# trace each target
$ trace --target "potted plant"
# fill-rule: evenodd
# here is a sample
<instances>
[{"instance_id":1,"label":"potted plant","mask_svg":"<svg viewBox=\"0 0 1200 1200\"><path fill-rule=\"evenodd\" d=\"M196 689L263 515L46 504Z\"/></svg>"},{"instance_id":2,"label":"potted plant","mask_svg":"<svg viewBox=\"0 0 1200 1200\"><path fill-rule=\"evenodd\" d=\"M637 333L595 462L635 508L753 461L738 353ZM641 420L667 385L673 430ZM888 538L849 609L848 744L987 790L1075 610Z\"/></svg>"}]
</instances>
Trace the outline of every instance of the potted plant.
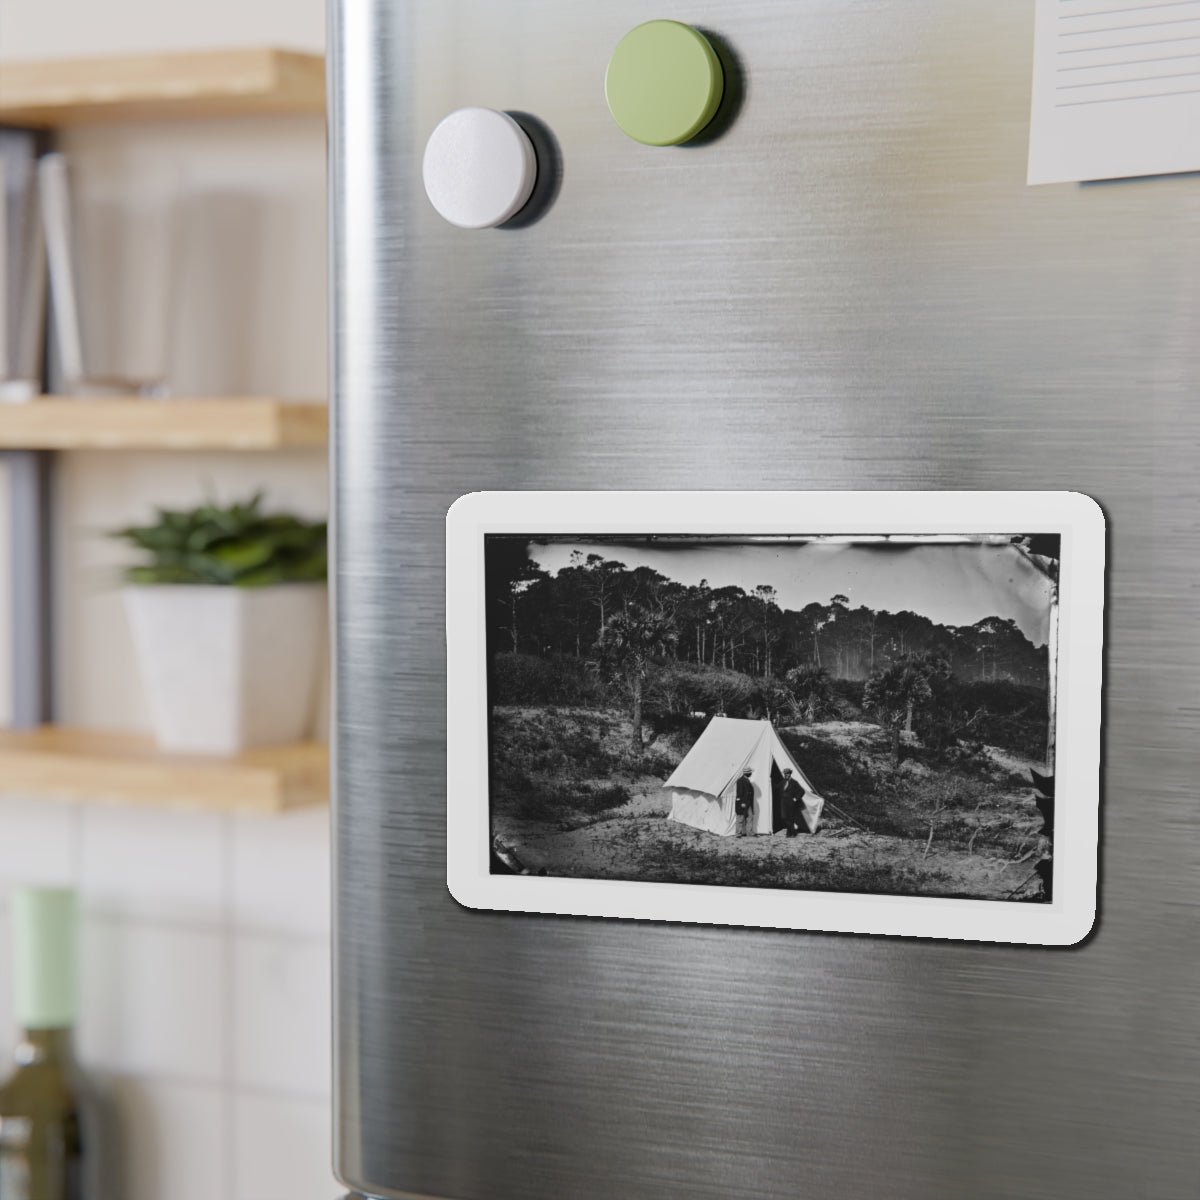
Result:
<instances>
[{"instance_id":1,"label":"potted plant","mask_svg":"<svg viewBox=\"0 0 1200 1200\"><path fill-rule=\"evenodd\" d=\"M260 494L246 502L223 507L210 503L188 511L159 510L154 524L124 528L112 534L150 554L150 562L127 568L125 596L137 655L160 749L184 753L231 754L252 746L294 741L310 733L325 642L326 524L262 511Z\"/></svg>"}]
</instances>

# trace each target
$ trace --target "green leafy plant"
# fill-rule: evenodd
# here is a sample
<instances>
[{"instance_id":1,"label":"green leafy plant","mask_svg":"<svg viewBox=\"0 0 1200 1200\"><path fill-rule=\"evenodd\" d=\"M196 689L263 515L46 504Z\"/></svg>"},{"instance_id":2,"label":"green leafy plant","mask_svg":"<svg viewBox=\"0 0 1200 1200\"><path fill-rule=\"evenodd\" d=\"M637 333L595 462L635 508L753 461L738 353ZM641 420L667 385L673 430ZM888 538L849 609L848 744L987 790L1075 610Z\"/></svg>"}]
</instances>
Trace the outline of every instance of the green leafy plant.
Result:
<instances>
[{"instance_id":1,"label":"green leafy plant","mask_svg":"<svg viewBox=\"0 0 1200 1200\"><path fill-rule=\"evenodd\" d=\"M246 587L258 587L284 583L325 581L327 570L326 522L308 522L289 514L266 514L261 511L261 492L246 502L223 507L211 503L186 511L158 510L158 519L153 525L133 526L114 531L112 536L128 542L151 555L151 563L129 567L125 572L125 581L135 584L197 584Z\"/></svg>"}]
</instances>

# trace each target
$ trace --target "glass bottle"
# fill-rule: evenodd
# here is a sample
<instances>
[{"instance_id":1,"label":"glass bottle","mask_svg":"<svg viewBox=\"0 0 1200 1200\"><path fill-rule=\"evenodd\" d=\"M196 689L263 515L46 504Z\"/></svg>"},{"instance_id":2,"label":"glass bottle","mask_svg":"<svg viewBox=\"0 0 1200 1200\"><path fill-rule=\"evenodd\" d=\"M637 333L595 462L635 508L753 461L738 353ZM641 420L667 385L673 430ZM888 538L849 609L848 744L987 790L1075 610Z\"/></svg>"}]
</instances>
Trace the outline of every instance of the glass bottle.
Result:
<instances>
[{"instance_id":1,"label":"glass bottle","mask_svg":"<svg viewBox=\"0 0 1200 1200\"><path fill-rule=\"evenodd\" d=\"M70 889L28 888L15 892L12 907L15 955L16 1013L21 1032L15 1052L15 1070L0 1089L0 1200L92 1200L84 1186L83 1084L74 1062L73 1027L76 1015L76 897Z\"/></svg>"}]
</instances>

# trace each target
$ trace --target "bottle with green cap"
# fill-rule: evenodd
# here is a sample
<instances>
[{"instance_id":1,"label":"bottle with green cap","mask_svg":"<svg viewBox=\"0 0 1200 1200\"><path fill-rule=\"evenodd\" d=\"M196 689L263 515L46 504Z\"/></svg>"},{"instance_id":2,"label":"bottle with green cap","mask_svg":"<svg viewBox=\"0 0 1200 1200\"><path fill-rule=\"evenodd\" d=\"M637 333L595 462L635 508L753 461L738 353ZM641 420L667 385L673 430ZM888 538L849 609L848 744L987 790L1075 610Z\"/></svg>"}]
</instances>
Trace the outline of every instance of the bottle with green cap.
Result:
<instances>
[{"instance_id":1,"label":"bottle with green cap","mask_svg":"<svg viewBox=\"0 0 1200 1200\"><path fill-rule=\"evenodd\" d=\"M72 1031L76 1014L76 896L70 889L26 888L13 894L12 910L15 957L16 1016L21 1030L15 1053L15 1070L0 1090L0 1200L95 1200L86 1161L84 1084L74 1062Z\"/></svg>"}]
</instances>

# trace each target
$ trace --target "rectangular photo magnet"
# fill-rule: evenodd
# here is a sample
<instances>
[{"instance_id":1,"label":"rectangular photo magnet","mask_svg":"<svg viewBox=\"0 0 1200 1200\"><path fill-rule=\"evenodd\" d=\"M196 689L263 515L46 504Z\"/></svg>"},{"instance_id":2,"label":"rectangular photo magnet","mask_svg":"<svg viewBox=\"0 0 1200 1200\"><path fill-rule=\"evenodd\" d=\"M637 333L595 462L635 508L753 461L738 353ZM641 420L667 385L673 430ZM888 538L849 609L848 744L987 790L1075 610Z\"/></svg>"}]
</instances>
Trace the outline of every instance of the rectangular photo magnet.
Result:
<instances>
[{"instance_id":1,"label":"rectangular photo magnet","mask_svg":"<svg viewBox=\"0 0 1200 1200\"><path fill-rule=\"evenodd\" d=\"M1075 945L1090 933L1096 914L1105 525L1097 503L1074 492L517 492L470 494L453 504L447 522L448 747L448 886L459 903L475 909L1048 945Z\"/></svg>"}]
</instances>

